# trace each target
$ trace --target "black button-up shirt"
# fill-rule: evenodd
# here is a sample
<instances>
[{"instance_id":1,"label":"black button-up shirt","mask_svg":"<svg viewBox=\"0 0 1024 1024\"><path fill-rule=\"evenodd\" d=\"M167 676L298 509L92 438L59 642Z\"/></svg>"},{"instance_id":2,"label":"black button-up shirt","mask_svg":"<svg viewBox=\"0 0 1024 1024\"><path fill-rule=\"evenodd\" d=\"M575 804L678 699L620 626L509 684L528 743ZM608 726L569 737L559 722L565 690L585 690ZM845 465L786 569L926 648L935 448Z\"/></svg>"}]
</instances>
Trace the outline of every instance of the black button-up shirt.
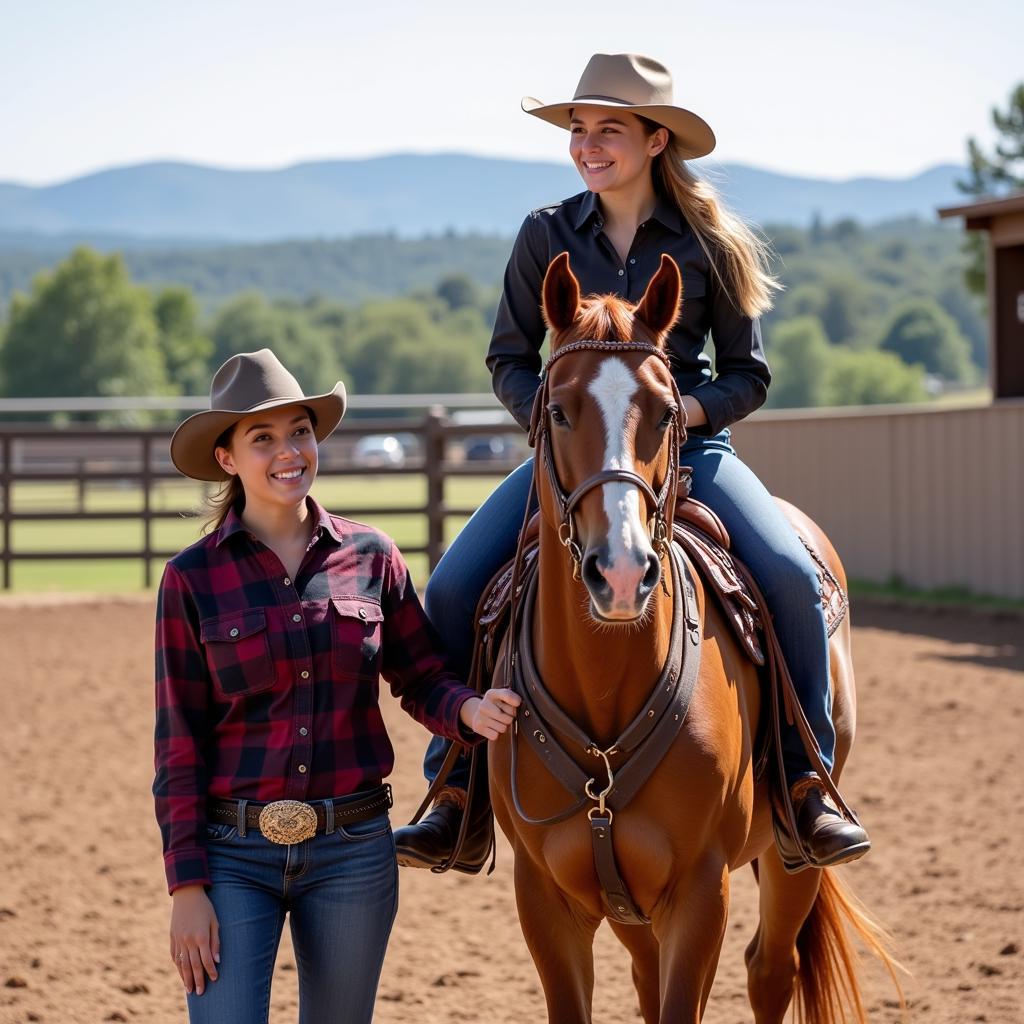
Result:
<instances>
[{"instance_id":1,"label":"black button-up shirt","mask_svg":"<svg viewBox=\"0 0 1024 1024\"><path fill-rule=\"evenodd\" d=\"M697 397L708 416L708 424L690 431L699 435L714 435L762 405L771 379L762 344L759 322L742 314L722 290L693 231L676 206L660 194L652 216L639 226L624 264L604 231L604 222L596 194L586 191L558 204L530 212L519 231L504 277L504 285L486 361L491 372L494 392L517 421L527 430L542 363L540 352L547 331L540 307L543 277L551 260L566 250L583 293L617 294L633 302L639 301L665 252L677 262L683 278L684 294L681 314L666 343L679 392ZM709 331L714 345L715 377L709 355L704 351Z\"/></svg>"}]
</instances>

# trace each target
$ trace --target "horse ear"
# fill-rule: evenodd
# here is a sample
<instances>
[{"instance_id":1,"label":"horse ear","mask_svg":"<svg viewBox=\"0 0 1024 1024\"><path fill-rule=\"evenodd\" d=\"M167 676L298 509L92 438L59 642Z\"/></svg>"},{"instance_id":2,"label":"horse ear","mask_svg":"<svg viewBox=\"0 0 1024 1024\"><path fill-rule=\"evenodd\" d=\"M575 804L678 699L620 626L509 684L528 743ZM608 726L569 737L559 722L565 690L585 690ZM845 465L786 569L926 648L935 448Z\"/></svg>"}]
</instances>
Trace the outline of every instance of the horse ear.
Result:
<instances>
[{"instance_id":1,"label":"horse ear","mask_svg":"<svg viewBox=\"0 0 1024 1024\"><path fill-rule=\"evenodd\" d=\"M662 254L659 268L649 283L645 292L634 311L634 316L644 324L661 340L661 336L672 327L678 317L683 296L682 280L677 264L668 254Z\"/></svg>"},{"instance_id":2,"label":"horse ear","mask_svg":"<svg viewBox=\"0 0 1024 1024\"><path fill-rule=\"evenodd\" d=\"M550 263L544 278L542 290L543 315L551 330L557 333L568 329L575 321L579 313L580 299L580 291L579 282L571 270L568 252L562 252Z\"/></svg>"}]
</instances>

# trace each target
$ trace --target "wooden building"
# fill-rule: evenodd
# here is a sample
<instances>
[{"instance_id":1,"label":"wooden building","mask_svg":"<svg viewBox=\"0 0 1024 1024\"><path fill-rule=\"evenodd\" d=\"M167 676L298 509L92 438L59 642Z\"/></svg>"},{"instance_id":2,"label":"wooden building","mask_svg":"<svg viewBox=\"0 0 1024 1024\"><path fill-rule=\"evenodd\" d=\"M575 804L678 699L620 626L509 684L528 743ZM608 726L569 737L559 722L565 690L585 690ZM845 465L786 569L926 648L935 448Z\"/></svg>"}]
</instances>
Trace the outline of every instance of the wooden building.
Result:
<instances>
[{"instance_id":1,"label":"wooden building","mask_svg":"<svg viewBox=\"0 0 1024 1024\"><path fill-rule=\"evenodd\" d=\"M942 218L964 217L966 230L988 232L987 267L989 321L989 361L992 392L995 399L1024 397L1024 191L1004 198L983 200L968 205L939 209Z\"/></svg>"}]
</instances>

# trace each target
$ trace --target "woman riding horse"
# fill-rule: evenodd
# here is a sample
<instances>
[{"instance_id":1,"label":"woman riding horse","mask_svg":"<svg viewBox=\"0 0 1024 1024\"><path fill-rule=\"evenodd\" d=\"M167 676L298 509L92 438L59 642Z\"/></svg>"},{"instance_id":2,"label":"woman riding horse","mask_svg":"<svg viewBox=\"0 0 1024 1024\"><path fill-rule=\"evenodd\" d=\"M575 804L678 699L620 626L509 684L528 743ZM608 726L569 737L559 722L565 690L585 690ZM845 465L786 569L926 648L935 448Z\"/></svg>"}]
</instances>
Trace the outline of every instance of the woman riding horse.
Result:
<instances>
[{"instance_id":1,"label":"woman riding horse","mask_svg":"<svg viewBox=\"0 0 1024 1024\"><path fill-rule=\"evenodd\" d=\"M848 925L891 972L897 967L876 924L850 899L831 868L787 874L783 850L772 842L772 802L757 740L763 691L746 630L731 628L730 598L713 598L713 572L697 574L717 525L705 509L675 502L682 480L677 452L685 430L680 397L663 344L679 310L682 281L674 261L666 255L638 304L611 295L583 297L564 253L550 265L543 284L543 311L551 332L551 352L531 422L539 516L524 531L510 575L511 621L496 655L493 683L520 696L515 727L489 748L490 795L495 817L512 846L517 914L541 980L551 1023L590 1024L595 980L593 940L604 919L629 952L644 1024L698 1024L708 1001L726 928L731 874L752 861L759 883L759 921L746 953L749 996L755 1024L781 1024L795 997L800 1024L867 1024ZM855 707L849 620L843 617L828 642L836 727L835 774L840 775L853 742ZM822 530L791 506L780 503L786 517L842 587L843 568ZM777 638L767 625L763 640L776 666ZM677 510L684 524L696 514L710 533L674 523ZM780 677L770 669L768 698L778 699Z\"/></svg>"},{"instance_id":2,"label":"woman riding horse","mask_svg":"<svg viewBox=\"0 0 1024 1024\"><path fill-rule=\"evenodd\" d=\"M685 161L708 155L716 145L712 131L700 117L673 104L670 72L654 59L630 54L592 56L571 101L548 105L525 97L523 110L570 131L570 155L586 186L585 192L527 215L513 247L487 359L497 396L520 424L528 429L541 366L540 351L547 331L540 304L545 271L556 256L567 251L583 293L612 294L637 302L667 252L682 271L683 307L665 342L688 427L680 461L692 468L692 495L712 508L726 525L735 554L747 565L768 600L781 648L827 770L833 767L836 739L831 713L828 642L816 568L802 542L767 490L731 447L729 427L763 404L770 380L758 320L777 284L766 269L766 248L744 224L725 209L710 186L694 176ZM514 471L476 512L439 563L426 589L426 610L463 674L470 663L475 605L488 580L513 554L530 488L531 462ZM865 830L839 813L813 769L796 728L783 730L785 768L805 863L820 867L857 859L871 847ZM465 798L465 773L462 761L422 822L396 831L399 860L406 865L433 866L446 862L452 850ZM476 867L486 858L491 833L482 830L463 844L463 866ZM428 780L436 775L449 744L434 739L424 762ZM714 345L714 371L705 347L709 333Z\"/></svg>"}]
</instances>

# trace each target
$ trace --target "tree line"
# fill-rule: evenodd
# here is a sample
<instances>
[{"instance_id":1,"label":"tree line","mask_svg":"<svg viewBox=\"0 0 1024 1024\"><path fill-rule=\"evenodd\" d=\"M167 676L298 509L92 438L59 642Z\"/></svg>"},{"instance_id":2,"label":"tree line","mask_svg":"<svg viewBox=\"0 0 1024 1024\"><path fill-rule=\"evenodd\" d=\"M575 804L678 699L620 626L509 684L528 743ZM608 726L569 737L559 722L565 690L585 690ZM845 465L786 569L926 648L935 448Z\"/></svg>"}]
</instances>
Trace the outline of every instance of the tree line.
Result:
<instances>
[{"instance_id":1,"label":"tree line","mask_svg":"<svg viewBox=\"0 0 1024 1024\"><path fill-rule=\"evenodd\" d=\"M205 317L192 290L179 286L150 289L133 281L120 254L106 254L81 246L51 271L38 274L28 295L14 295L0 339L0 393L7 396L88 396L199 395L207 392L212 371L233 353L268 347L279 353L307 389L323 392L342 378L355 393L402 393L487 390L489 380L483 361L496 294L481 289L465 276L452 276L406 297L348 305L318 297L270 300L256 291L238 295Z\"/></svg>"},{"instance_id":2,"label":"tree line","mask_svg":"<svg viewBox=\"0 0 1024 1024\"><path fill-rule=\"evenodd\" d=\"M122 255L79 247L52 269L37 274L28 293L15 293L0 329L0 393L7 396L199 395L206 393L212 371L232 353L269 347L280 353L306 388L324 391L343 378L354 393L466 392L490 389L484 360L498 295L498 285L482 286L466 273L450 273L405 295L344 302L320 295L270 298L256 290L236 295L207 312L195 291L179 284L151 287L135 282ZM983 379L986 333L978 304L965 287L958 235L945 228L914 223L871 230L843 220L835 225L777 229L771 236L784 288L763 326L775 379L769 403L778 407L918 401L947 388L972 386Z\"/></svg>"}]
</instances>

